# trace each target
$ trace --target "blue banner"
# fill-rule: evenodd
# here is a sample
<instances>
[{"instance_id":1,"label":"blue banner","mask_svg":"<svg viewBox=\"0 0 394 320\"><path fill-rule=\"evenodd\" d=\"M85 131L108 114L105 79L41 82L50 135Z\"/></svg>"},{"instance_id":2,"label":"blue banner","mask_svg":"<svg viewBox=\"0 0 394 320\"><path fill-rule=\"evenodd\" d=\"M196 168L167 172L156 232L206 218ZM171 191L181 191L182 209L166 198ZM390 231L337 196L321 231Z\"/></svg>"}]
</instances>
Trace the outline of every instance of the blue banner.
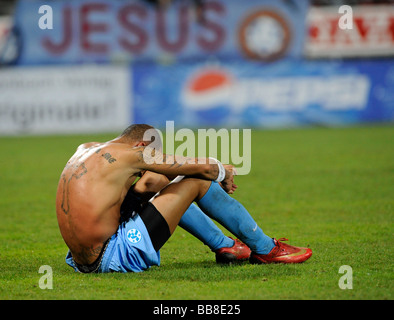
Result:
<instances>
[{"instance_id":1,"label":"blue banner","mask_svg":"<svg viewBox=\"0 0 394 320\"><path fill-rule=\"evenodd\" d=\"M19 0L14 16L15 24L11 38L12 44L16 46L13 60L8 56L8 61L23 65L42 64L130 61L170 61L194 59L204 59L212 55L220 59L250 59L262 61L274 61L285 57L298 58L302 56L305 28L305 18L309 5L309 0L272 1L268 0L205 0L202 13L198 13L192 1L175 1L167 8L159 9L142 0L124 1L96 0L92 1L74 0L56 0L52 1L32 0Z\"/></svg>"},{"instance_id":2,"label":"blue banner","mask_svg":"<svg viewBox=\"0 0 394 320\"><path fill-rule=\"evenodd\" d=\"M141 65L133 66L134 120L138 123L149 123L162 128L167 120L174 120L176 125L194 127L202 126L265 127L280 127L310 124L332 125L351 124L366 122L394 121L394 60L389 60L353 61L332 61L298 62L287 60L270 65L264 65L252 62L228 63L211 63L178 64L173 66Z\"/></svg>"}]
</instances>

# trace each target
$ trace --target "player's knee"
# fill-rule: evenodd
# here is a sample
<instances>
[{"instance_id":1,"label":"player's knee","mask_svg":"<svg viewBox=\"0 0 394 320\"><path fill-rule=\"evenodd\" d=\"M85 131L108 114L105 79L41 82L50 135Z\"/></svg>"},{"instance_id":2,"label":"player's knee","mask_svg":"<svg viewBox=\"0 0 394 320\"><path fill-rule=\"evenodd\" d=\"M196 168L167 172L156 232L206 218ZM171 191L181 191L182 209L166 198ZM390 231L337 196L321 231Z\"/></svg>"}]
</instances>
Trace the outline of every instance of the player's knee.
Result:
<instances>
[{"instance_id":1,"label":"player's knee","mask_svg":"<svg viewBox=\"0 0 394 320\"><path fill-rule=\"evenodd\" d=\"M168 178L166 176L162 175L158 175L154 177L150 177L145 183L145 187L148 191L157 192L164 187L170 182Z\"/></svg>"},{"instance_id":2,"label":"player's knee","mask_svg":"<svg viewBox=\"0 0 394 320\"><path fill-rule=\"evenodd\" d=\"M146 178L139 180L134 186L134 190L136 193L143 194L149 192L157 192L159 191L169 183L169 181L165 176L161 175L156 175L158 176L150 176Z\"/></svg>"},{"instance_id":3,"label":"player's knee","mask_svg":"<svg viewBox=\"0 0 394 320\"><path fill-rule=\"evenodd\" d=\"M197 197L196 200L201 199L205 194L209 188L212 182L213 181L195 178L191 178L189 177L185 179L186 184L187 183L189 183L189 187L192 188L196 188L197 193Z\"/></svg>"},{"instance_id":4,"label":"player's knee","mask_svg":"<svg viewBox=\"0 0 394 320\"><path fill-rule=\"evenodd\" d=\"M202 179L191 177L185 177L184 180L200 186L206 186L208 185L209 187L212 181L208 180Z\"/></svg>"}]
</instances>

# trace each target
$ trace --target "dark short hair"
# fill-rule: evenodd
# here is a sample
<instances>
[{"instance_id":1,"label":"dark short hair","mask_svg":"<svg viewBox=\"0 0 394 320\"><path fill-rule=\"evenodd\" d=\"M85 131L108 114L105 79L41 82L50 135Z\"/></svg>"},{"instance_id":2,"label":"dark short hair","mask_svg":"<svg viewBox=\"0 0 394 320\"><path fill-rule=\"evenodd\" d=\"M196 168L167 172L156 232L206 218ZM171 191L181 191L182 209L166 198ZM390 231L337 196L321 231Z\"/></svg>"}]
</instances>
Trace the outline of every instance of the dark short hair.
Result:
<instances>
[{"instance_id":1,"label":"dark short hair","mask_svg":"<svg viewBox=\"0 0 394 320\"><path fill-rule=\"evenodd\" d=\"M154 129L154 127L146 124L132 124L126 128L120 136L124 138L126 138L131 141L143 141L144 133L147 131L145 130Z\"/></svg>"}]
</instances>

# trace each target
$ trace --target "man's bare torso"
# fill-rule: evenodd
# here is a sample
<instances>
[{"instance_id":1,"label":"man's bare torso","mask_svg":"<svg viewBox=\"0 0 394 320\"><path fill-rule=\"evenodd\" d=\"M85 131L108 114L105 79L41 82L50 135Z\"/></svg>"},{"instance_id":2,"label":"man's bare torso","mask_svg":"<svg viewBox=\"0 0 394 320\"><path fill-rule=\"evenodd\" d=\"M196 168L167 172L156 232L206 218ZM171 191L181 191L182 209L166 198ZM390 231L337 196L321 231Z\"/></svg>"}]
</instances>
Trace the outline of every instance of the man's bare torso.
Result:
<instances>
[{"instance_id":1,"label":"man's bare torso","mask_svg":"<svg viewBox=\"0 0 394 320\"><path fill-rule=\"evenodd\" d=\"M56 210L60 231L76 262L83 265L91 264L96 260L103 247L104 243L115 233L119 226L120 210L121 205L128 191L138 176L147 171L162 175L168 178L183 175L209 180L214 180L218 177L219 167L216 163L209 163L209 159L204 158L205 164L200 163L197 158L193 163L188 163L188 158L162 154L160 144L144 149L151 142L135 139L130 139L124 135L105 143L87 143L80 146L68 162L61 175L57 191ZM221 182L227 192L232 192L232 171L226 170L226 179ZM150 176L145 173L142 179L147 181L146 176ZM147 155L150 161L144 161Z\"/></svg>"},{"instance_id":2,"label":"man's bare torso","mask_svg":"<svg viewBox=\"0 0 394 320\"><path fill-rule=\"evenodd\" d=\"M137 177L140 171L127 166L122 159L124 154L132 152L132 148L128 145L117 143L109 142L105 143L88 143L80 146L68 162L61 175L57 191L56 206L57 215L60 231L76 262L80 264L90 264L95 260L102 249L103 243L115 233L119 225L120 207L128 190Z\"/></svg>"}]
</instances>

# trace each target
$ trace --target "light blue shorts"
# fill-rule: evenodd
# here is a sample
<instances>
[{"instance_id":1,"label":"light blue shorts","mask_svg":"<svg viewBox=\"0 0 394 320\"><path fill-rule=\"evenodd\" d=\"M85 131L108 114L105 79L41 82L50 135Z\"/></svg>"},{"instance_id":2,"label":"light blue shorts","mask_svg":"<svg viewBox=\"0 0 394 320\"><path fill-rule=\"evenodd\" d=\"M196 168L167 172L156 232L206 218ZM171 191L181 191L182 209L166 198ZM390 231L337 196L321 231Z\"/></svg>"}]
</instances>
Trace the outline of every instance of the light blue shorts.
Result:
<instances>
[{"instance_id":1,"label":"light blue shorts","mask_svg":"<svg viewBox=\"0 0 394 320\"><path fill-rule=\"evenodd\" d=\"M138 214L136 214L131 219L121 224L115 234L110 238L102 258L101 263L97 270L98 273L117 272L141 272L148 269L152 266L156 265L160 265L160 252L155 250L153 246L147 230L142 220ZM75 271L79 271L73 260L70 252L67 253L66 260L67 264L74 268Z\"/></svg>"}]
</instances>

